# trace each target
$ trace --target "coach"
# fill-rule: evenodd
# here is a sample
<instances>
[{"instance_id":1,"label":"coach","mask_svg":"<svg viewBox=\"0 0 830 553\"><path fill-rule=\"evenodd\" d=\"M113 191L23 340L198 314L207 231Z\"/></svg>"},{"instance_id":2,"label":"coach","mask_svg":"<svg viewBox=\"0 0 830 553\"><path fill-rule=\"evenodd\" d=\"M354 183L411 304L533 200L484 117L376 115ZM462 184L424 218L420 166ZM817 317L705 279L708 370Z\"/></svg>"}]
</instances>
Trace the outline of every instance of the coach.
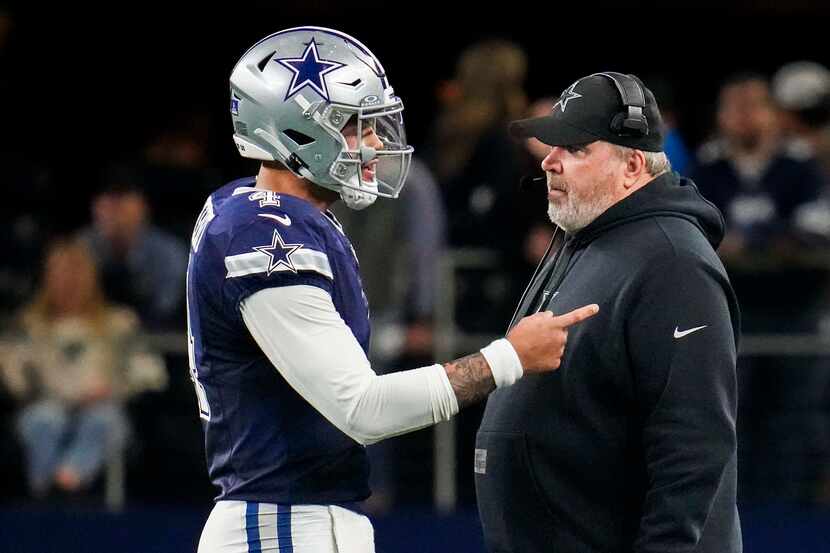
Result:
<instances>
[{"instance_id":1,"label":"coach","mask_svg":"<svg viewBox=\"0 0 830 553\"><path fill-rule=\"evenodd\" d=\"M600 313L586 324L571 328L559 371L527 377L490 395L477 439L474 471L487 551L495 553L675 553L735 553L743 550L736 501L736 349L739 333L739 310L728 277L715 251L724 234L724 218L692 182L672 172L663 150L662 121L654 95L634 75L600 73L581 78L564 91L549 116L513 122L510 132L520 138L536 138L551 147L541 166L546 175L549 217L558 228L552 244L520 302L513 322L541 310L563 313L587 303L599 303Z\"/></svg>"}]
</instances>

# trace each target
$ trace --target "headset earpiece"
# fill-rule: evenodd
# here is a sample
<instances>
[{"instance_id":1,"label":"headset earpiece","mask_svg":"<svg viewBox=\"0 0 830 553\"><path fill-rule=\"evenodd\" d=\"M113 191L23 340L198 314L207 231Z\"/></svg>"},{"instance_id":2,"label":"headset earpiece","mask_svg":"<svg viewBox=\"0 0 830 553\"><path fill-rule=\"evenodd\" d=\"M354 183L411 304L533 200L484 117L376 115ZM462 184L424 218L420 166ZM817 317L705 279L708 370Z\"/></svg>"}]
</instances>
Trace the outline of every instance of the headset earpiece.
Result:
<instances>
[{"instance_id":1,"label":"headset earpiece","mask_svg":"<svg viewBox=\"0 0 830 553\"><path fill-rule=\"evenodd\" d=\"M620 73L603 72L594 74L608 78L613 82L620 95L623 105L623 111L614 116L610 124L611 131L619 135L634 136L647 136L649 132L648 122L644 112L645 104L645 93L637 80L631 76Z\"/></svg>"}]
</instances>

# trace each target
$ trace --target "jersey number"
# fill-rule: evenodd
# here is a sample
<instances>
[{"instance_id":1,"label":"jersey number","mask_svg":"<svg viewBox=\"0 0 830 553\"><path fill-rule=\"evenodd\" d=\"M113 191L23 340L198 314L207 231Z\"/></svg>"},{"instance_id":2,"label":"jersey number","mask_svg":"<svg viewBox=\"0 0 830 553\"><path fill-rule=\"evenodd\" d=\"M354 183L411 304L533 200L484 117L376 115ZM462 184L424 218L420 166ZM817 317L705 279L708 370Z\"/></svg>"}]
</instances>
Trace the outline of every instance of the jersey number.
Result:
<instances>
[{"instance_id":1,"label":"jersey number","mask_svg":"<svg viewBox=\"0 0 830 553\"><path fill-rule=\"evenodd\" d=\"M201 241L205 233L207 226L213 219L215 215L211 199L212 198L208 197L197 219L192 236L191 243L192 251L197 253Z\"/></svg>"},{"instance_id":2,"label":"jersey number","mask_svg":"<svg viewBox=\"0 0 830 553\"><path fill-rule=\"evenodd\" d=\"M210 408L204 386L198 381L198 373L196 368L195 351L195 342L192 334L188 331L188 354L191 380L193 381L197 398L200 419L201 418L209 422L211 417Z\"/></svg>"},{"instance_id":3,"label":"jersey number","mask_svg":"<svg viewBox=\"0 0 830 553\"><path fill-rule=\"evenodd\" d=\"M195 340L192 333L190 321L189 292L189 279L188 277L187 288L187 303L188 357L191 380L193 381L197 398L200 417L205 420L210 421L210 408L204 386L199 382L195 354ZM212 198L208 197L201 212L197 219L192 236L191 246L194 253L197 252L208 225L212 221L215 215L211 199Z\"/></svg>"}]
</instances>

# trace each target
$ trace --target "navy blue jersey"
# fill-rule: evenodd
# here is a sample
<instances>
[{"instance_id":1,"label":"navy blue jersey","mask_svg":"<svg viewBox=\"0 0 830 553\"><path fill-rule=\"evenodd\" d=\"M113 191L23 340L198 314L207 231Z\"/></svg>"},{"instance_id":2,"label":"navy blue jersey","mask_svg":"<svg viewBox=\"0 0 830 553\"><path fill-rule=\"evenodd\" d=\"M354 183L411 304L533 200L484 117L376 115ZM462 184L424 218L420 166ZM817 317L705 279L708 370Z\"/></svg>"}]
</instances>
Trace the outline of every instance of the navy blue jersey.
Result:
<instances>
[{"instance_id":1,"label":"navy blue jersey","mask_svg":"<svg viewBox=\"0 0 830 553\"><path fill-rule=\"evenodd\" d=\"M187 278L189 358L204 430L208 470L212 482L221 489L217 500L243 500L276 503L344 503L368 498L368 463L364 448L332 425L285 381L251 336L241 316L240 303L261 289L305 284L321 288L331 295L334 306L366 352L370 335L368 309L353 248L334 217L299 198L256 189L254 178L236 180L214 192L207 200L194 228Z\"/></svg>"}]
</instances>

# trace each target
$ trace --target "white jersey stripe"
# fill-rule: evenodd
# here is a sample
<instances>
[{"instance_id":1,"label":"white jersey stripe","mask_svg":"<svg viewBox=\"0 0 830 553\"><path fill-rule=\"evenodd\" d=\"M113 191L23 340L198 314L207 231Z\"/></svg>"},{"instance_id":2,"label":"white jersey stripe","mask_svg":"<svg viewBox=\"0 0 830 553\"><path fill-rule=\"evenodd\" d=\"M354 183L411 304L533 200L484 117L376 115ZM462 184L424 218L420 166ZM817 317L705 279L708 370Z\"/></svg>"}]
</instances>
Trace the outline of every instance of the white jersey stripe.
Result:
<instances>
[{"instance_id":1,"label":"white jersey stripe","mask_svg":"<svg viewBox=\"0 0 830 553\"><path fill-rule=\"evenodd\" d=\"M268 254L261 252L251 252L243 254L225 257L225 264L227 271L226 279L260 273L267 273L272 259ZM290 254L292 264L298 270L314 271L332 280L333 274L328 258L324 253L309 249L301 248ZM290 271L289 267L282 265L275 268L273 272Z\"/></svg>"}]
</instances>

